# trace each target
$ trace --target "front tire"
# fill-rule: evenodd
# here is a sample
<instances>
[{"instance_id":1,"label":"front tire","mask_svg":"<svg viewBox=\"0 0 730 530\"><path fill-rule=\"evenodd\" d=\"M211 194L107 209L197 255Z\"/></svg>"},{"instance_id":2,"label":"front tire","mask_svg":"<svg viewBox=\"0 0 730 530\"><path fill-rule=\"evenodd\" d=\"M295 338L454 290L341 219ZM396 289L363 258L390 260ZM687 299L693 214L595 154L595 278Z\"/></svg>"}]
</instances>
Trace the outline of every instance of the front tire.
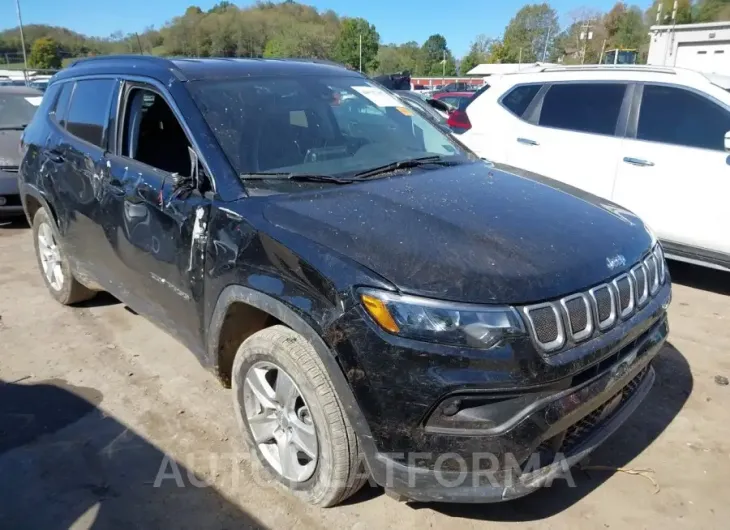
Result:
<instances>
[{"instance_id":1,"label":"front tire","mask_svg":"<svg viewBox=\"0 0 730 530\"><path fill-rule=\"evenodd\" d=\"M32 228L36 255L39 269L50 294L61 304L68 305L87 300L93 297L96 293L79 283L73 276L69 262L60 243L60 236L52 220L44 208L40 208L34 216Z\"/></svg>"},{"instance_id":2,"label":"front tire","mask_svg":"<svg viewBox=\"0 0 730 530\"><path fill-rule=\"evenodd\" d=\"M360 489L367 478L363 468L357 438L335 393L333 385L319 357L309 342L291 329L278 325L256 332L241 344L235 358L232 376L233 398L238 422L247 444L265 470L297 496L310 504L327 507L340 503Z\"/></svg>"}]
</instances>

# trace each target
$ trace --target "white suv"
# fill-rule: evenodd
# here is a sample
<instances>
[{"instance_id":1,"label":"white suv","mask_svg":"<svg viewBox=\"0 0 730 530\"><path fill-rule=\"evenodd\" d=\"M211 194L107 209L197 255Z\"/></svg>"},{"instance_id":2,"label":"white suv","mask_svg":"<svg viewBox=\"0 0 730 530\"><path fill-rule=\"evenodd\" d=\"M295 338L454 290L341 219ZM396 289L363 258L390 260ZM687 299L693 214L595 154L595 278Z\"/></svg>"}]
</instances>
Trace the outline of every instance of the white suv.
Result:
<instances>
[{"instance_id":1,"label":"white suv","mask_svg":"<svg viewBox=\"0 0 730 530\"><path fill-rule=\"evenodd\" d=\"M652 227L663 244L668 257L730 271L730 107L730 78L705 75L690 70L644 66L622 67L601 66L536 68L496 79L464 108L450 117L449 122L461 141L482 157L553 178L610 200L638 214Z\"/></svg>"}]
</instances>

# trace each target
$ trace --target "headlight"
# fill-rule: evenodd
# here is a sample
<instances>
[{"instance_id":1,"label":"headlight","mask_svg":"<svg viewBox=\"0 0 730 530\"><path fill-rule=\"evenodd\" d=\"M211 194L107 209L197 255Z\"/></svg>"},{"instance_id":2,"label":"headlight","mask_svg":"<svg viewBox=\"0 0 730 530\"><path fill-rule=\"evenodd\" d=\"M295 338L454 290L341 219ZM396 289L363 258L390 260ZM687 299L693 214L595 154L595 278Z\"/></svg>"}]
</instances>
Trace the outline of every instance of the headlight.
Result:
<instances>
[{"instance_id":1,"label":"headlight","mask_svg":"<svg viewBox=\"0 0 730 530\"><path fill-rule=\"evenodd\" d=\"M525 333L521 318L513 307L494 307L471 304L455 304L411 296L401 296L393 293L368 289L360 290L361 301L368 314L385 330L396 335L418 340L484 349L494 347L504 340Z\"/></svg>"}]
</instances>

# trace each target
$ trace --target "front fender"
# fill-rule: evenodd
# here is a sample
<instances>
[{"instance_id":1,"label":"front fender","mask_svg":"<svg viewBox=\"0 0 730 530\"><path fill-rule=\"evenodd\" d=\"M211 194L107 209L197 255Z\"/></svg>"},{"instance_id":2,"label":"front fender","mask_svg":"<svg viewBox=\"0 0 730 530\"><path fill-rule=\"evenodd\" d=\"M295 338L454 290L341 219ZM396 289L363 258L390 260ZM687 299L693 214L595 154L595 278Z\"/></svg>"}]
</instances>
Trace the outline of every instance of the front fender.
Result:
<instances>
[{"instance_id":1,"label":"front fender","mask_svg":"<svg viewBox=\"0 0 730 530\"><path fill-rule=\"evenodd\" d=\"M312 346L320 359L332 382L339 401L345 412L357 436L371 472L376 450L371 431L351 388L334 354L314 328L301 316L282 302L264 293L239 285L230 285L221 292L213 312L209 328L207 350L209 365L215 366L223 322L231 304L238 302L247 304L271 315L304 337Z\"/></svg>"}]
</instances>

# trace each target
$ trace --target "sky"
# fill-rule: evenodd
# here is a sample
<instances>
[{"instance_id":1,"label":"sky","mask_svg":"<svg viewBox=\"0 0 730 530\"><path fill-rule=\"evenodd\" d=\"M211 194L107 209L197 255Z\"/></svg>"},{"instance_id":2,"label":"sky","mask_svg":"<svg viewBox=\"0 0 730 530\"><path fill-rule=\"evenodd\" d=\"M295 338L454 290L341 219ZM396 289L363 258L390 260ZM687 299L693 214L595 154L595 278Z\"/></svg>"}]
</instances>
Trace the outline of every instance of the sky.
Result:
<instances>
[{"instance_id":1,"label":"sky","mask_svg":"<svg viewBox=\"0 0 730 530\"><path fill-rule=\"evenodd\" d=\"M522 4L501 0L300 0L321 10L332 9L341 16L362 17L374 24L381 37L381 43L403 43L411 40L423 43L431 34L440 33L446 38L449 47L457 58L467 53L471 41L480 34L498 38L511 18ZM125 33L140 31L151 24L158 28L175 16L182 14L188 5L197 5L205 11L215 4L216 0L77 0L19 0L24 24L40 23L65 27L87 35L105 37L118 30ZM549 2L560 16L561 27L570 23L569 12L586 6L603 11L610 9L616 0L553 0ZM0 0L0 29L18 25L14 0ZM632 2L628 4L637 3L643 10L650 4L650 0ZM232 0L239 6L253 4L248 1Z\"/></svg>"}]
</instances>

